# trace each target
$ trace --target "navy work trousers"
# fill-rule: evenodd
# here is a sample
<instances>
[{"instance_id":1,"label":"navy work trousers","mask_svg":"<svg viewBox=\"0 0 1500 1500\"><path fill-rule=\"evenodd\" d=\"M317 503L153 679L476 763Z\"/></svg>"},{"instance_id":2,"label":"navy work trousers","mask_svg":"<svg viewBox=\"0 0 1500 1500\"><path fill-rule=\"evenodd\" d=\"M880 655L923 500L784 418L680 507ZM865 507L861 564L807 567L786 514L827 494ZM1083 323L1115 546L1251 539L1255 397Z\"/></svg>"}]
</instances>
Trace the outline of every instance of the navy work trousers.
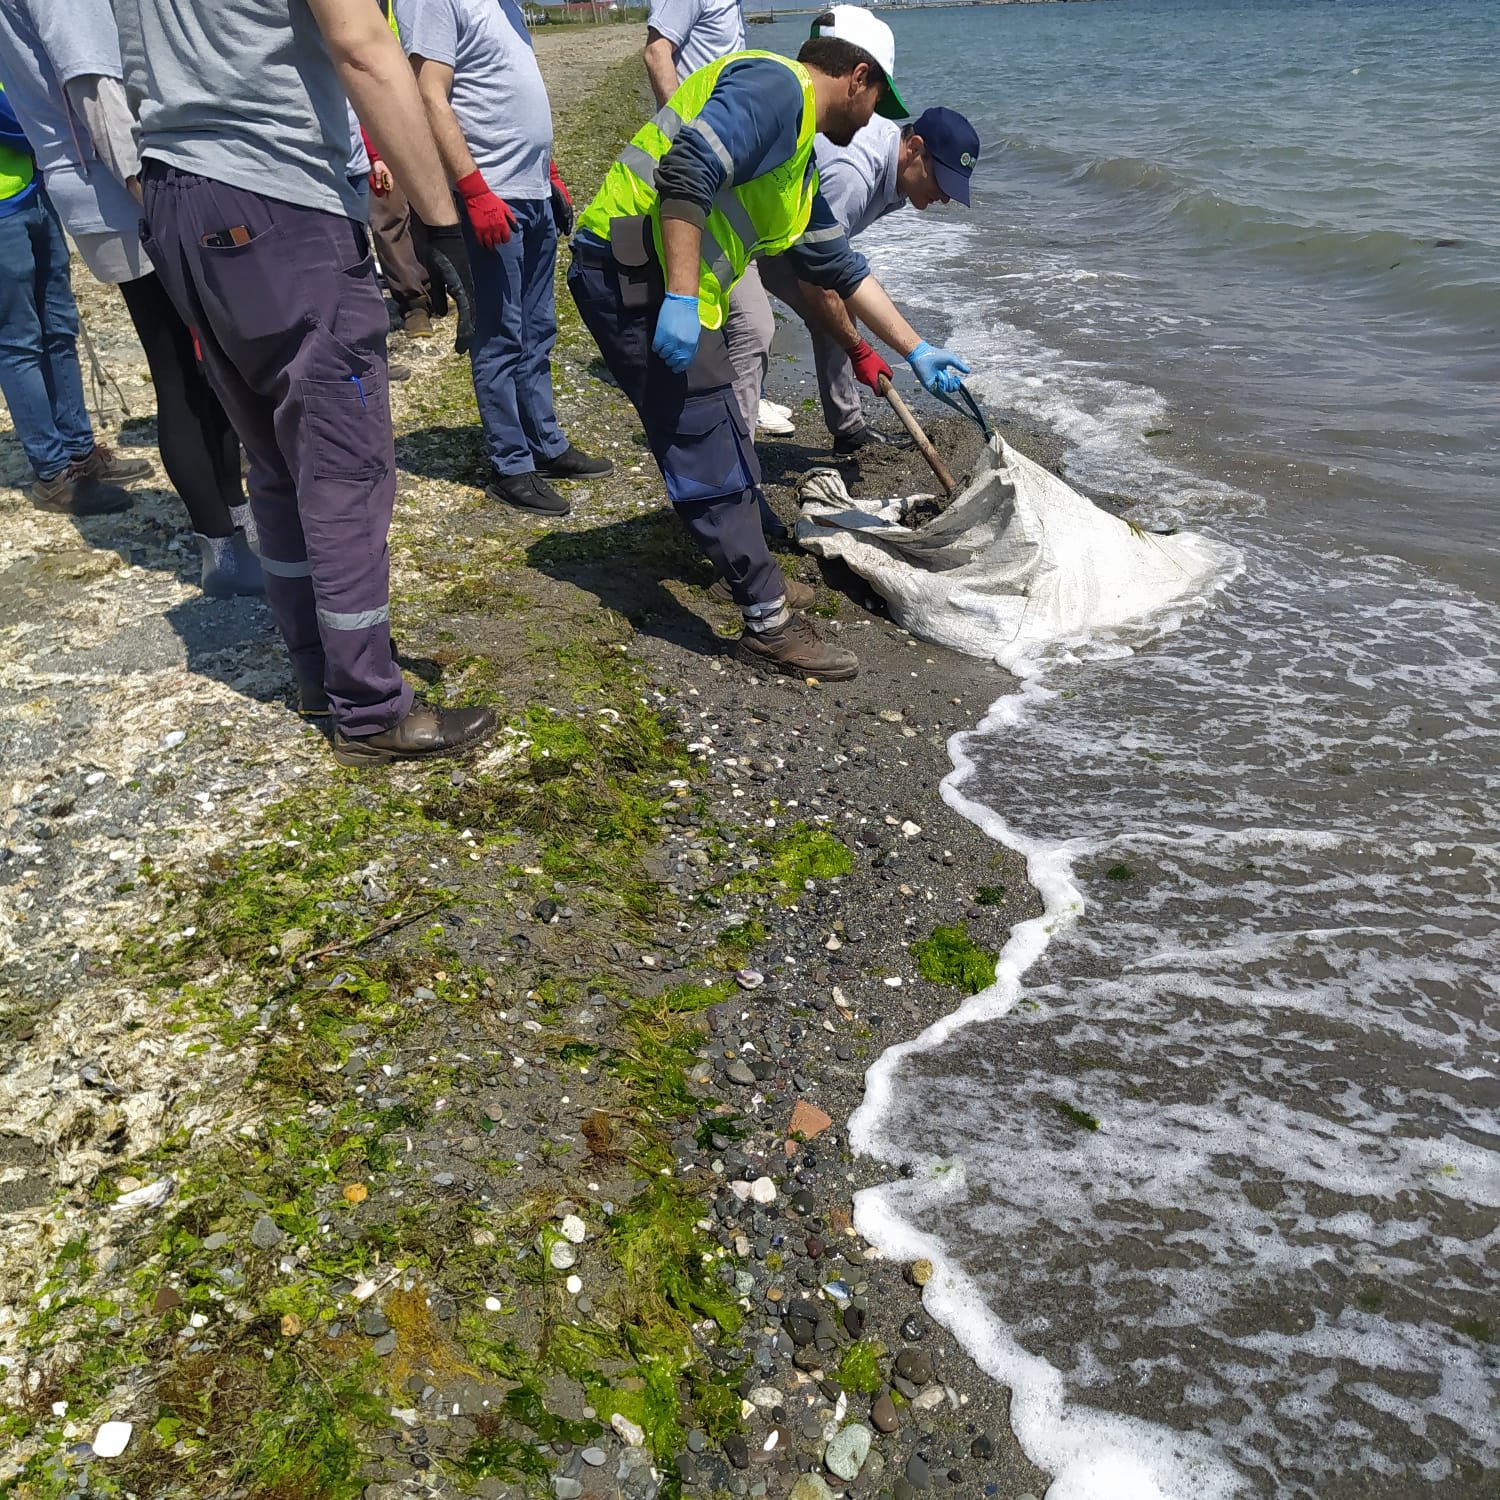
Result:
<instances>
[{"instance_id":1,"label":"navy work trousers","mask_svg":"<svg viewBox=\"0 0 1500 1500\"><path fill-rule=\"evenodd\" d=\"M558 237L549 200L507 200L516 224L509 241L487 251L479 245L465 216L463 220L475 287L475 328L470 354L475 395L491 463L500 475L515 475L533 471L537 464L559 457L569 446L555 415L550 361L557 334L554 277Z\"/></svg>"},{"instance_id":2,"label":"navy work trousers","mask_svg":"<svg viewBox=\"0 0 1500 1500\"><path fill-rule=\"evenodd\" d=\"M259 535L267 597L300 679L324 684L336 723L347 736L376 734L402 719L412 703L390 645L388 532L394 502L395 466L386 372L386 313L365 228L341 216L284 202L148 161L145 176L146 249L175 307L198 335L204 368L250 458L249 498Z\"/></svg>"},{"instance_id":3,"label":"navy work trousers","mask_svg":"<svg viewBox=\"0 0 1500 1500\"><path fill-rule=\"evenodd\" d=\"M635 407L675 508L747 615L771 614L785 597L785 581L765 542L758 506L759 467L735 392L735 375L721 330L702 329L695 363L683 374L674 373L652 352L651 343L664 292L656 264L623 267L604 246L576 241L567 286L609 369Z\"/></svg>"}]
</instances>

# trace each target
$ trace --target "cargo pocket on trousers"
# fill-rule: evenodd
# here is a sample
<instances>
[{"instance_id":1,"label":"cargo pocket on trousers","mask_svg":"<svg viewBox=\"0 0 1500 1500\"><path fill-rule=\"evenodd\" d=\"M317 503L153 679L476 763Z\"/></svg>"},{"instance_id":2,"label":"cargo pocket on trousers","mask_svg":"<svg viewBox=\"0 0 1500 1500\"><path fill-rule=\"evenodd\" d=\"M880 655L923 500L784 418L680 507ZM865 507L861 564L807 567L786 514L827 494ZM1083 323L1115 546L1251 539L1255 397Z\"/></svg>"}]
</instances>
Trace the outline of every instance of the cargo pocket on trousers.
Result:
<instances>
[{"instance_id":1,"label":"cargo pocket on trousers","mask_svg":"<svg viewBox=\"0 0 1500 1500\"><path fill-rule=\"evenodd\" d=\"M323 479L372 481L386 475L392 462L392 442L384 374L373 368L362 375L350 375L340 380L303 379L299 384L314 476Z\"/></svg>"},{"instance_id":2,"label":"cargo pocket on trousers","mask_svg":"<svg viewBox=\"0 0 1500 1500\"><path fill-rule=\"evenodd\" d=\"M372 362L384 357L389 318L378 283L375 256L367 250L359 261L342 269L339 274L337 301L333 317L325 326L325 330L339 346L357 361Z\"/></svg>"},{"instance_id":3,"label":"cargo pocket on trousers","mask_svg":"<svg viewBox=\"0 0 1500 1500\"><path fill-rule=\"evenodd\" d=\"M739 419L733 392L726 390L710 397L688 400L683 406L674 431L659 459L670 501L677 503L706 500L740 493L756 484L755 470L750 458L748 438Z\"/></svg>"}]
</instances>

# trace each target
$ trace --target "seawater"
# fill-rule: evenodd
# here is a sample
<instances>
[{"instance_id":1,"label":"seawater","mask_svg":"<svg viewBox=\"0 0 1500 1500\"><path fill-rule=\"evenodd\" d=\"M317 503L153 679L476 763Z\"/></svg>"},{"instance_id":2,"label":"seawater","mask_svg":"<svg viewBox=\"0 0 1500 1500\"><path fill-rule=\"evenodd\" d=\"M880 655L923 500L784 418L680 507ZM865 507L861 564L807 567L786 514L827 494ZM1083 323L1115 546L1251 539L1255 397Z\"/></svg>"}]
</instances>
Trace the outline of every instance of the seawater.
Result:
<instances>
[{"instance_id":1,"label":"seawater","mask_svg":"<svg viewBox=\"0 0 1500 1500\"><path fill-rule=\"evenodd\" d=\"M987 402L1059 429L1075 481L1140 498L1134 515L1209 530L1240 556L1215 596L1173 616L1015 667L1021 686L953 744L947 800L1024 856L1047 912L1009 933L994 987L873 1067L855 1146L906 1171L858 1200L859 1225L888 1252L935 1259L927 1304L1012 1391L1016 1433L1056 1479L1049 1500L1495 1496L1500 1480L1500 812L1500 499L1499 6L1479 0L1113 1L890 13L906 99L969 113L985 142L973 209L903 215L861 242L920 327L965 352ZM805 21L778 23L752 40L793 50Z\"/></svg>"}]
</instances>

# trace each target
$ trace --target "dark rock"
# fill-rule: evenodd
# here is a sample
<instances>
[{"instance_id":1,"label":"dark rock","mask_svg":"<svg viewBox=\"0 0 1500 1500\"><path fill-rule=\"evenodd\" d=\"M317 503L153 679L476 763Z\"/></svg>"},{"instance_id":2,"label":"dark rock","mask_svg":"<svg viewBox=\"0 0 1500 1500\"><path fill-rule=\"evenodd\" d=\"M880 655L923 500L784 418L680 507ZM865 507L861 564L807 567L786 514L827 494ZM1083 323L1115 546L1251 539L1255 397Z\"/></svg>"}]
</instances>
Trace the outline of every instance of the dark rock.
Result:
<instances>
[{"instance_id":1,"label":"dark rock","mask_svg":"<svg viewBox=\"0 0 1500 1500\"><path fill-rule=\"evenodd\" d=\"M900 1330L903 1337L911 1342L919 1340L923 1337L926 1331L925 1322L916 1315L912 1315L903 1322Z\"/></svg>"},{"instance_id":2,"label":"dark rock","mask_svg":"<svg viewBox=\"0 0 1500 1500\"><path fill-rule=\"evenodd\" d=\"M925 1351L909 1348L902 1351L897 1357L895 1365L896 1372L914 1385L920 1387L929 1384L933 1378L933 1368L931 1358Z\"/></svg>"},{"instance_id":3,"label":"dark rock","mask_svg":"<svg viewBox=\"0 0 1500 1500\"><path fill-rule=\"evenodd\" d=\"M928 1464L919 1454L914 1452L908 1460L905 1470L905 1477L915 1490L925 1492L931 1488L931 1476Z\"/></svg>"},{"instance_id":4,"label":"dark rock","mask_svg":"<svg viewBox=\"0 0 1500 1500\"><path fill-rule=\"evenodd\" d=\"M995 1446L992 1438L986 1433L981 1433L974 1441L970 1448L971 1456L980 1461L987 1461L994 1456Z\"/></svg>"},{"instance_id":5,"label":"dark rock","mask_svg":"<svg viewBox=\"0 0 1500 1500\"><path fill-rule=\"evenodd\" d=\"M871 1420L876 1429L883 1433L892 1433L899 1428L899 1417L889 1392L883 1392L877 1399L872 1408Z\"/></svg>"},{"instance_id":6,"label":"dark rock","mask_svg":"<svg viewBox=\"0 0 1500 1500\"><path fill-rule=\"evenodd\" d=\"M730 1434L723 1442L723 1450L732 1465L737 1469L743 1470L748 1468L750 1463L750 1451L746 1440L741 1434Z\"/></svg>"}]
</instances>

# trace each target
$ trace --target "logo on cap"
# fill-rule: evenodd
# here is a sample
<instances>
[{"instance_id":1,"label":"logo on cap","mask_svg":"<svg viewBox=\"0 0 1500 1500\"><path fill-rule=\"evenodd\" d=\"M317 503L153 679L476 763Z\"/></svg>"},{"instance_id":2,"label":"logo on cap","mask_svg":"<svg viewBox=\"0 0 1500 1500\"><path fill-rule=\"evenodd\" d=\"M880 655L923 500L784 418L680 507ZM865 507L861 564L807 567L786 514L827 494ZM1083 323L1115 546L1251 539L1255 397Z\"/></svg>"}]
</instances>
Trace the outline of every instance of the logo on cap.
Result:
<instances>
[{"instance_id":1,"label":"logo on cap","mask_svg":"<svg viewBox=\"0 0 1500 1500\"><path fill-rule=\"evenodd\" d=\"M975 163L975 157L970 153L966 151L961 155L960 161L961 165L966 168L971 168Z\"/></svg>"}]
</instances>

